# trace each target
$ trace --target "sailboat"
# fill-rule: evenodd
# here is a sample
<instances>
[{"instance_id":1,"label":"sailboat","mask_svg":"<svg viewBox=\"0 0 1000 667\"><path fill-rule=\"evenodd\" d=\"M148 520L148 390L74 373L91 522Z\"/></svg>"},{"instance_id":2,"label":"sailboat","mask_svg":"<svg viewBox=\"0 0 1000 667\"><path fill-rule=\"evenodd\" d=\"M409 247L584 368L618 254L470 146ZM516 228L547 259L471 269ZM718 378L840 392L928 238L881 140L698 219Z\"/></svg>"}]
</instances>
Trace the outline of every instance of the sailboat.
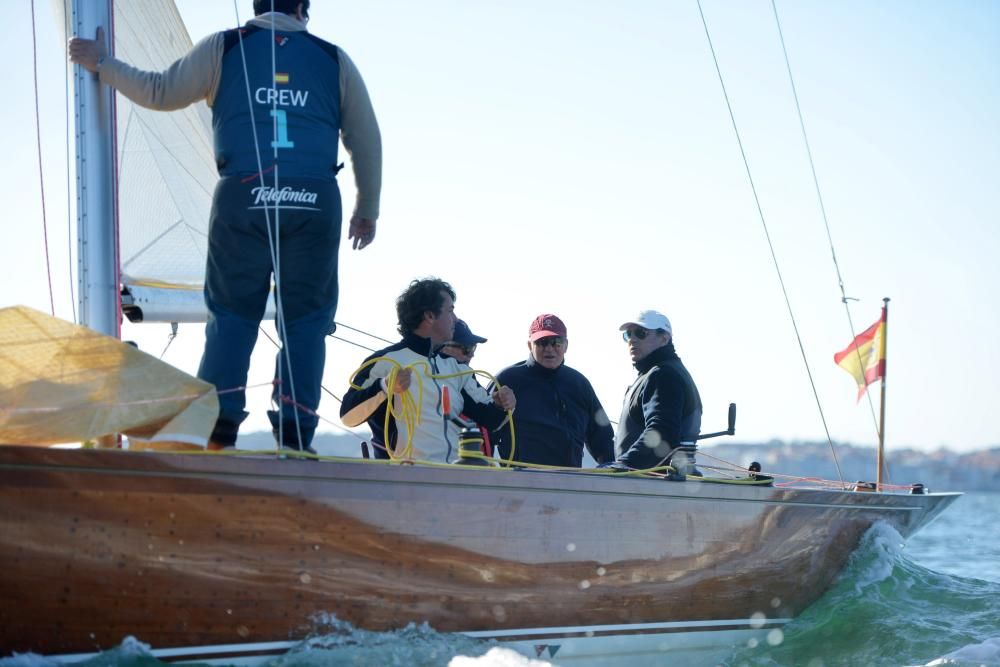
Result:
<instances>
[{"instance_id":1,"label":"sailboat","mask_svg":"<svg viewBox=\"0 0 1000 667\"><path fill-rule=\"evenodd\" d=\"M734 648L779 629L819 598L844 566L866 529L881 521L907 537L931 521L958 496L946 493L897 493L771 485L754 470L737 480L688 479L684 481L596 473L426 464L393 465L361 460L302 461L168 451L45 447L46 441L0 446L0 654L29 651L72 661L118 645L128 635L137 636L162 660L256 660L281 653L326 627L330 617L379 632L425 621L436 630L500 642L524 654L579 664L613 657L626 664L659 663L666 655L688 664L713 663ZM162 240L199 243L204 230L193 227L208 205L197 175L211 172L209 147L181 155L169 137L207 130L205 112L196 108L179 117L118 107L119 161L136 160L161 172L173 205L169 230L140 235L131 254L122 233L121 278L104 276L105 298L113 302L120 291L143 318L182 321L197 299L197 275L149 276L142 268ZM169 28L174 11L167 0L134 1L116 6L118 52L141 67L161 68L189 47L189 41L147 60L127 50L127 26L139 20ZM79 33L91 32L102 16L80 10ZM114 334L117 304L105 329ZM174 196L183 187L192 192L190 201ZM183 435L197 440L197 426Z\"/></svg>"}]
</instances>

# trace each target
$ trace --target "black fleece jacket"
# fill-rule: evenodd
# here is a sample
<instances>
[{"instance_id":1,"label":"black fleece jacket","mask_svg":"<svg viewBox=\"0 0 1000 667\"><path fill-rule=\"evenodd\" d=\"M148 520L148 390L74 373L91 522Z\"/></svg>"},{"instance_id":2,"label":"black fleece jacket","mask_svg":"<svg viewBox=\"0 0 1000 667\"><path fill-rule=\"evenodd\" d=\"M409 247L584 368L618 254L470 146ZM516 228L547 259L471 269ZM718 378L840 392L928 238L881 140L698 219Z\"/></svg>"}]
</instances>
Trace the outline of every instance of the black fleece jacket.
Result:
<instances>
[{"instance_id":1,"label":"black fleece jacket","mask_svg":"<svg viewBox=\"0 0 1000 667\"><path fill-rule=\"evenodd\" d=\"M616 441L617 460L635 469L653 468L666 458L682 443L693 443L700 432L702 403L695 383L677 355L672 342L655 350L634 364L639 376L626 393L619 423Z\"/></svg>"}]
</instances>

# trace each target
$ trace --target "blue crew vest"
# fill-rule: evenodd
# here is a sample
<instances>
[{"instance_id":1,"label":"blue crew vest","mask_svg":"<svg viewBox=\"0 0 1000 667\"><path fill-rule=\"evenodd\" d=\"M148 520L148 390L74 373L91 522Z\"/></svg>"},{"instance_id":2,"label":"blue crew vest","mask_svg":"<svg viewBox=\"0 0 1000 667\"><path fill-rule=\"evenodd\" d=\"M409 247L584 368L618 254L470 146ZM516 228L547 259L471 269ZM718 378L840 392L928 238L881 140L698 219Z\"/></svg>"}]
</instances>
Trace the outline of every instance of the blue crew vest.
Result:
<instances>
[{"instance_id":1,"label":"blue crew vest","mask_svg":"<svg viewBox=\"0 0 1000 667\"><path fill-rule=\"evenodd\" d=\"M273 33L268 29L249 26L224 32L224 48L220 85L212 107L216 162L220 176L250 176L273 168L276 148L281 178L319 178L332 180L336 177L341 116L339 62L337 47L303 31ZM250 113L242 53L245 53L252 109ZM255 149L254 127L260 152L260 167ZM272 67L272 33L274 37L274 63Z\"/></svg>"}]
</instances>

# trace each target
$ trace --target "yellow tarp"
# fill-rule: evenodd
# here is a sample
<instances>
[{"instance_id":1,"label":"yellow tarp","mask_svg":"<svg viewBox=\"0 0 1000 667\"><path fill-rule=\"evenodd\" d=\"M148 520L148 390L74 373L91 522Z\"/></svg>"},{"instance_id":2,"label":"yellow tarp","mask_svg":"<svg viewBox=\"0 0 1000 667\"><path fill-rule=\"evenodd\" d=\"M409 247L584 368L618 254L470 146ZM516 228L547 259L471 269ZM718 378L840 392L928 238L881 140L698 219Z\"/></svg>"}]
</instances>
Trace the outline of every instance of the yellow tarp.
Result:
<instances>
[{"instance_id":1,"label":"yellow tarp","mask_svg":"<svg viewBox=\"0 0 1000 667\"><path fill-rule=\"evenodd\" d=\"M47 445L91 440L105 435L121 433L155 443L186 443L205 446L219 412L216 388L118 340L23 306L0 309L0 444Z\"/></svg>"}]
</instances>

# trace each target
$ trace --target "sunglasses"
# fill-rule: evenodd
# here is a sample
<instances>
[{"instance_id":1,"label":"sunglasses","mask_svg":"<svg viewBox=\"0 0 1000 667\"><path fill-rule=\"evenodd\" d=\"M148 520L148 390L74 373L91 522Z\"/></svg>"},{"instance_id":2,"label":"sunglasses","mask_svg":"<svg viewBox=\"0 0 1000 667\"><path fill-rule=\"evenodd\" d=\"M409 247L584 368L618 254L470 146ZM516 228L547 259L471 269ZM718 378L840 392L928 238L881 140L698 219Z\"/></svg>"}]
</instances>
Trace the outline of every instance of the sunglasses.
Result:
<instances>
[{"instance_id":1,"label":"sunglasses","mask_svg":"<svg viewBox=\"0 0 1000 667\"><path fill-rule=\"evenodd\" d=\"M664 331L660 329L650 330L643 328L636 328L632 329L628 329L622 332L623 340L628 343L633 338L637 340L643 340L652 333Z\"/></svg>"},{"instance_id":2,"label":"sunglasses","mask_svg":"<svg viewBox=\"0 0 1000 667\"><path fill-rule=\"evenodd\" d=\"M464 355L470 356L474 355L477 348L476 344L469 346L462 345L454 343L449 343L446 347L451 347L461 351Z\"/></svg>"},{"instance_id":3,"label":"sunglasses","mask_svg":"<svg viewBox=\"0 0 1000 667\"><path fill-rule=\"evenodd\" d=\"M548 347L560 348L565 344L566 340L565 338L557 336L553 336L549 337L545 337L532 342L537 347L543 348Z\"/></svg>"}]
</instances>

